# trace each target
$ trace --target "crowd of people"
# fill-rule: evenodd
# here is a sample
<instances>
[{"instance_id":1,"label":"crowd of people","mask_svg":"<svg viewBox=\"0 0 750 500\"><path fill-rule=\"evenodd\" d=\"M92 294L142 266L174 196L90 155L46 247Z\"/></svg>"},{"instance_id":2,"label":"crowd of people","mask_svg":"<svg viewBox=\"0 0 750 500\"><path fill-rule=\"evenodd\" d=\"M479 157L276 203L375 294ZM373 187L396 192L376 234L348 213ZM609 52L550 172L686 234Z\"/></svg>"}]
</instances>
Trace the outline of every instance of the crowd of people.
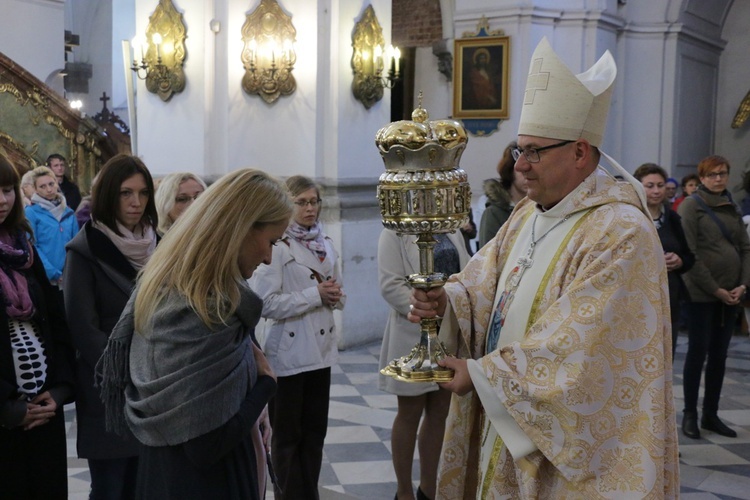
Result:
<instances>
[{"instance_id":1,"label":"crowd of people","mask_svg":"<svg viewBox=\"0 0 750 500\"><path fill-rule=\"evenodd\" d=\"M721 156L707 156L683 182L681 195L669 190L678 183L655 163L641 165L632 176L600 149L617 66L608 52L585 73L573 75L543 38L532 57L549 76L548 85L522 106L517 142L508 145L497 168L499 178L484 182L487 205L479 225L480 250L472 256L463 233L438 235L434 253L434 271L451 276L446 285L426 290L412 289L406 277L421 269L414 237L383 229L378 244L379 292L390 308L380 355L381 368L418 343L420 319L440 317L440 337L451 356L439 362L455 372L449 383L406 383L381 375L379 389L397 396L398 407L391 435L397 499L514 497L533 498L676 498L679 493L677 429L672 392L672 360L684 308L689 345L683 370L685 401L681 432L698 439L702 429L733 438L737 434L718 417L727 351L750 280L750 242L742 213L727 190L730 162ZM122 154L107 161L95 178L88 198L65 176L65 158L57 154L23 176L0 154L0 287L4 301L4 340L0 341L0 485L10 498L54 499L67 497L67 461L63 406L75 400L78 456L89 461L92 499L173 498L263 498L270 477L277 499L317 498L328 416L332 366L338 361L335 312L346 305L340 257L320 220L324 194L312 179L297 175L282 182L257 169L238 169L209 185L193 173L170 173L157 183L138 157ZM415 447L420 451L419 483L415 495L411 478ZM696 407L704 368L706 382L700 421ZM605 159L617 177L600 166Z\"/></svg>"}]
</instances>

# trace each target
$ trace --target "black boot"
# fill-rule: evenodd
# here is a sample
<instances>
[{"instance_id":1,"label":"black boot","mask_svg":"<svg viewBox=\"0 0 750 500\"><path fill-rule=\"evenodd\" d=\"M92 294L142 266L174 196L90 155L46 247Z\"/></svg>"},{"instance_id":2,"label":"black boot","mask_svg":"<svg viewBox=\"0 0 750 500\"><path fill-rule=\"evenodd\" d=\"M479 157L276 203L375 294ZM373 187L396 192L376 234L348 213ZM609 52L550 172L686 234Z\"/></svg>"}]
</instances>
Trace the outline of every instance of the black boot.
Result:
<instances>
[{"instance_id":1,"label":"black boot","mask_svg":"<svg viewBox=\"0 0 750 500\"><path fill-rule=\"evenodd\" d=\"M416 498L418 500L430 500L429 497L427 497L421 489L421 487L418 487Z\"/></svg>"},{"instance_id":2,"label":"black boot","mask_svg":"<svg viewBox=\"0 0 750 500\"><path fill-rule=\"evenodd\" d=\"M695 439L700 439L700 432L698 428L697 415L697 411L693 410L684 410L683 412L682 431L684 435L690 438Z\"/></svg>"},{"instance_id":3,"label":"black boot","mask_svg":"<svg viewBox=\"0 0 750 500\"><path fill-rule=\"evenodd\" d=\"M722 422L716 414L707 414L703 413L701 420L701 428L715 432L722 436L734 438L737 437L737 433Z\"/></svg>"}]
</instances>

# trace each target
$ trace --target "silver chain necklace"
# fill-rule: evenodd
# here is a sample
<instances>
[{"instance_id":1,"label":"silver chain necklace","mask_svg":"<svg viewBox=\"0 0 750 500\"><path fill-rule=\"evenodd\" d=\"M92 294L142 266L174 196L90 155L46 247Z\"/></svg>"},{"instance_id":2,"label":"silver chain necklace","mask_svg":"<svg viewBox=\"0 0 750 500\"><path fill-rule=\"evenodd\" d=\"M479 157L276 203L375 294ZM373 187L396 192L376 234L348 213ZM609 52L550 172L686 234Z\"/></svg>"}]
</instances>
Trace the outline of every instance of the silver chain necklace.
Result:
<instances>
[{"instance_id":1,"label":"silver chain necklace","mask_svg":"<svg viewBox=\"0 0 750 500\"><path fill-rule=\"evenodd\" d=\"M494 349L500 330L505 322L510 307L512 303L524 272L533 265L533 255L536 245L548 235L553 230L568 220L572 215L570 212L561 219L546 231L537 239L535 233L535 223L540 214L536 214L532 222L531 235L531 241L526 255L518 258L516 265L506 280L505 290L502 293L497 305L497 309L494 315L488 338L489 345Z\"/></svg>"},{"instance_id":2,"label":"silver chain necklace","mask_svg":"<svg viewBox=\"0 0 750 500\"><path fill-rule=\"evenodd\" d=\"M519 257L517 263L518 267L518 271L511 280L511 286L517 287L526 269L530 268L533 264L533 255L536 245L546 237L549 233L560 225L566 222L570 218L572 214L569 213L547 230L537 239L535 236L535 224L540 214L536 214L532 222L531 235L531 240L526 255Z\"/></svg>"}]
</instances>

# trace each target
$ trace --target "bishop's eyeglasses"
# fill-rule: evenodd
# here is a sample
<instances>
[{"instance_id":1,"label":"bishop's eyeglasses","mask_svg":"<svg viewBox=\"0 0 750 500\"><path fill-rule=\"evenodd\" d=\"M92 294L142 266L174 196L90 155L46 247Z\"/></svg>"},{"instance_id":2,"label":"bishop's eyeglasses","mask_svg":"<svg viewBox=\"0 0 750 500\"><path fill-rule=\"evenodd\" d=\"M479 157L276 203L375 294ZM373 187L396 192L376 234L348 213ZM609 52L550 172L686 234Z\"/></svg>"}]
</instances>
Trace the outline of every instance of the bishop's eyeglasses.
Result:
<instances>
[{"instance_id":1,"label":"bishop's eyeglasses","mask_svg":"<svg viewBox=\"0 0 750 500\"><path fill-rule=\"evenodd\" d=\"M576 141L571 140L567 140L562 142L539 148L528 147L524 148L515 147L511 149L511 155L516 162L520 157L523 154L527 162L532 163L537 163L540 161L540 157L539 153L543 151L560 147Z\"/></svg>"}]
</instances>

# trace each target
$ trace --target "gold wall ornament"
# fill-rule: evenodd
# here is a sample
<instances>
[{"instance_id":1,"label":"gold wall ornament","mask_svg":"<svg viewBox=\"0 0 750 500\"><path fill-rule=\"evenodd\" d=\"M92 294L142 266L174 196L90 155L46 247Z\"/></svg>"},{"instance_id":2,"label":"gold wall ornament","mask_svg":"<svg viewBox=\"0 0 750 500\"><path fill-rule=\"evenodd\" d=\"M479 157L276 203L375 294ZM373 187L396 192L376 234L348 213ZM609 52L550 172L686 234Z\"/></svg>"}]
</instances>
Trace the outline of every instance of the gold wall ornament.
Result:
<instances>
[{"instance_id":1,"label":"gold wall ornament","mask_svg":"<svg viewBox=\"0 0 750 500\"><path fill-rule=\"evenodd\" d=\"M352 90L355 98L364 104L367 110L383 98L384 88L392 88L399 78L400 50L391 46L386 47L382 31L373 7L369 5L355 26L352 36L352 43L353 51L351 63L354 75ZM382 76L386 65L387 69L386 76Z\"/></svg>"},{"instance_id":2,"label":"gold wall ornament","mask_svg":"<svg viewBox=\"0 0 750 500\"><path fill-rule=\"evenodd\" d=\"M186 82L183 66L186 55L185 43L186 35L186 28L182 14L177 11L171 0L159 0L159 4L149 19L145 37L136 37L133 41L133 63L131 69L137 74L139 78L145 80L147 90L158 95L165 102L171 99L172 95L184 90Z\"/></svg>"},{"instance_id":3,"label":"gold wall ornament","mask_svg":"<svg viewBox=\"0 0 750 500\"><path fill-rule=\"evenodd\" d=\"M433 235L455 232L466 222L470 208L471 191L466 172L459 167L459 161L468 141L467 133L459 122L447 119L428 122L428 113L421 106L422 94L420 91L418 108L412 113L412 121L405 120L394 122L380 129L376 136L376 143L385 164L386 172L380 176L377 194L384 227L402 234L416 235L420 262L420 272L407 277L411 287L427 290L441 286L446 282L448 276L434 271L434 247L437 242ZM381 373L405 382L444 382L453 379L453 370L438 366L438 361L448 356L437 336L437 319L423 319L420 323L421 334L420 341L409 353L388 363Z\"/></svg>"},{"instance_id":4,"label":"gold wall ornament","mask_svg":"<svg viewBox=\"0 0 750 500\"><path fill-rule=\"evenodd\" d=\"M242 37L244 45L241 57L245 71L242 82L243 89L249 94L258 94L266 103L273 103L282 95L291 95L296 89L296 81L292 73L296 58L294 47L296 39L296 30L291 21L291 17L284 12L275 0L261 0L260 4L252 13L248 14L242 29Z\"/></svg>"},{"instance_id":5,"label":"gold wall ornament","mask_svg":"<svg viewBox=\"0 0 750 500\"><path fill-rule=\"evenodd\" d=\"M749 90L744 98L741 102L737 110L732 122L731 127L736 129L742 127L750 115L750 92Z\"/></svg>"}]
</instances>

